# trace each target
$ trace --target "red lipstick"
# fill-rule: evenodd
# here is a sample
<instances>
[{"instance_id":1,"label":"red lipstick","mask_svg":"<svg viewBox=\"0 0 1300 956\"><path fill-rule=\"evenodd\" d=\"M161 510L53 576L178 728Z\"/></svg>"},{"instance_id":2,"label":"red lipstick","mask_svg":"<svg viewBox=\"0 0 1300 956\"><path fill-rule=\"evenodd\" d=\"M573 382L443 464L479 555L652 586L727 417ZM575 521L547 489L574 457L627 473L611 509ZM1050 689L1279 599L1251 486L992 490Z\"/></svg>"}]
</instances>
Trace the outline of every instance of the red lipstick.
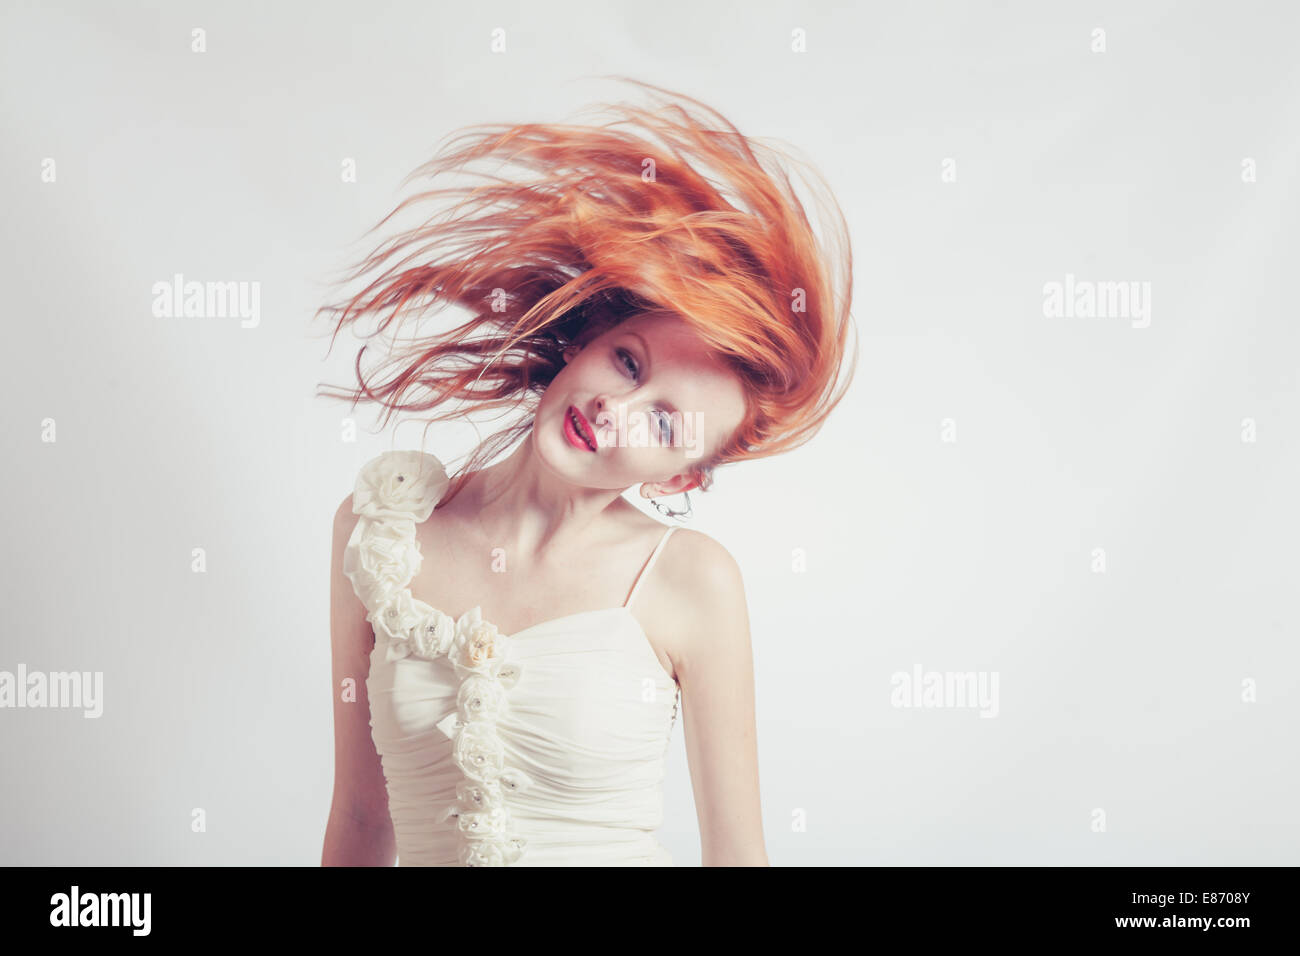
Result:
<instances>
[{"instance_id":1,"label":"red lipstick","mask_svg":"<svg viewBox=\"0 0 1300 956\"><path fill-rule=\"evenodd\" d=\"M576 407L571 405L566 411L564 418L564 433L567 441L575 447L586 451L595 452L597 448L597 443L592 429L588 421Z\"/></svg>"}]
</instances>

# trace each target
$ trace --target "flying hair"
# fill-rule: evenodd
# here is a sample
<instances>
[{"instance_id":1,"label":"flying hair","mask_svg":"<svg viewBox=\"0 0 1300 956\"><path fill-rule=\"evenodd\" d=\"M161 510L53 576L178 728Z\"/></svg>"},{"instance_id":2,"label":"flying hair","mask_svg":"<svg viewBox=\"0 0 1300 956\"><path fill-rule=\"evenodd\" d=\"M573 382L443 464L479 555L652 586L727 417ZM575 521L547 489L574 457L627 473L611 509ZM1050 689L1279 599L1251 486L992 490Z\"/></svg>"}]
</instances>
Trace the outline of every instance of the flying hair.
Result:
<instances>
[{"instance_id":1,"label":"flying hair","mask_svg":"<svg viewBox=\"0 0 1300 956\"><path fill-rule=\"evenodd\" d=\"M387 357L371 370L363 367L364 344L355 357L358 386L317 392L352 402L372 401L386 408L384 424L396 413L433 413L427 425L485 411L515 412L516 420L477 445L443 500L450 501L470 475L528 434L541 393L564 367L563 351L641 313L668 311L691 325L705 349L740 378L747 408L740 424L717 452L693 466L705 491L720 465L787 452L811 439L847 392L858 358L851 311L852 257L846 221L820 176L801 160L740 132L724 116L694 98L620 76L649 93L649 107L623 102L598 106L603 123L478 124L455 132L402 183L460 173L474 183L426 189L404 200L367 233L381 229L407 208L431 208L431 216L383 242L345 275L343 282L364 281L364 289L316 312L334 323L331 345L346 325L366 339L392 332ZM417 325L449 304L468 310L469 319L444 332L417 332L400 345L396 333L407 321ZM790 178L790 168L804 171L803 184L820 216L818 235Z\"/></svg>"}]
</instances>

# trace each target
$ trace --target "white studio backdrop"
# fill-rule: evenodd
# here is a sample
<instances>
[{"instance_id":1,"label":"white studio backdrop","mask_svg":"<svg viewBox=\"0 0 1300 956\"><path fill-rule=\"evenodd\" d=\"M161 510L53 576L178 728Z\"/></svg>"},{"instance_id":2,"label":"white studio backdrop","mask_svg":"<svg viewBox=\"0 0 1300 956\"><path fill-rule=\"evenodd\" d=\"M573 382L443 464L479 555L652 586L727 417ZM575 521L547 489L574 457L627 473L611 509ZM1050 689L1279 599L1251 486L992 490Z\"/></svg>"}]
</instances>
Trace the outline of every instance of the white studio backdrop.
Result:
<instances>
[{"instance_id":1,"label":"white studio backdrop","mask_svg":"<svg viewBox=\"0 0 1300 956\"><path fill-rule=\"evenodd\" d=\"M6 349L2 670L102 672L101 716L74 709L0 708L2 864L319 864L333 761L328 599L331 518L361 465L383 449L420 444L418 422L378 435L363 408L356 442L342 440L347 404L314 396L318 383L349 384L356 341L341 337L333 352L312 319L332 274L369 247L359 238L405 195L399 185L445 135L474 122L564 121L592 103L637 97L603 74L623 74L701 98L751 135L790 144L826 176L851 226L861 355L854 387L818 438L794 454L724 469L690 524L724 543L744 569L755 652L760 768L767 846L772 864L1294 864L1300 861L1296 611L1300 337L1294 293L1300 216L1300 12L1290 3L593 3L16 4L0 6L0 111ZM256 319L155 316L153 287L176 277L257 284ZM681 866L701 862L680 721L672 737L661 839ZM431 430L426 449L457 464L475 438L468 426ZM953 698L963 674L983 699Z\"/></svg>"}]
</instances>

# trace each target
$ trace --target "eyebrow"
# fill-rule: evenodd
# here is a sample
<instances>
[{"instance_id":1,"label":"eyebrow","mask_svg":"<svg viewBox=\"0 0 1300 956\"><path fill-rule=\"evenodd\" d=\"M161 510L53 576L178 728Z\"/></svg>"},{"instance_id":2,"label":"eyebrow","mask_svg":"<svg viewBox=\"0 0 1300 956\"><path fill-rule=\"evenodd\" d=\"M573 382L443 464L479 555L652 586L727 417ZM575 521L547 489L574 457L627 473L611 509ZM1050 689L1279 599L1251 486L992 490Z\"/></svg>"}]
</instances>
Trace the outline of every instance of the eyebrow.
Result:
<instances>
[{"instance_id":1,"label":"eyebrow","mask_svg":"<svg viewBox=\"0 0 1300 956\"><path fill-rule=\"evenodd\" d=\"M645 364L648 369L653 369L653 362L650 349L645 339L638 333L629 329L622 333L627 336L633 337L639 342L645 357ZM684 417L683 415L670 400L665 399L663 404L665 404L670 414L676 414L680 417Z\"/></svg>"}]
</instances>

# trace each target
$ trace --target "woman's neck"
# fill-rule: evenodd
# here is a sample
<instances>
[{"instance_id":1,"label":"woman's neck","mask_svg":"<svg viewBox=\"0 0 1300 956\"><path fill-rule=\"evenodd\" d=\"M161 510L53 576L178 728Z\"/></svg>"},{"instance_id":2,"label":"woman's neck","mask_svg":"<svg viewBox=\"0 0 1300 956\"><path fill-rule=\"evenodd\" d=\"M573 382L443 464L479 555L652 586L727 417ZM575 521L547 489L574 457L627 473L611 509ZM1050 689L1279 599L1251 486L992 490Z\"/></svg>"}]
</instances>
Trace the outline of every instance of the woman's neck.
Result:
<instances>
[{"instance_id":1,"label":"woman's neck","mask_svg":"<svg viewBox=\"0 0 1300 956\"><path fill-rule=\"evenodd\" d=\"M632 507L622 501L622 492L615 489L586 488L576 485L550 470L535 453L531 431L522 443L505 459L471 475L457 501L464 497L464 514L471 519L485 539L520 554L540 554L546 551L564 552L576 543L590 540L615 512Z\"/></svg>"}]
</instances>

